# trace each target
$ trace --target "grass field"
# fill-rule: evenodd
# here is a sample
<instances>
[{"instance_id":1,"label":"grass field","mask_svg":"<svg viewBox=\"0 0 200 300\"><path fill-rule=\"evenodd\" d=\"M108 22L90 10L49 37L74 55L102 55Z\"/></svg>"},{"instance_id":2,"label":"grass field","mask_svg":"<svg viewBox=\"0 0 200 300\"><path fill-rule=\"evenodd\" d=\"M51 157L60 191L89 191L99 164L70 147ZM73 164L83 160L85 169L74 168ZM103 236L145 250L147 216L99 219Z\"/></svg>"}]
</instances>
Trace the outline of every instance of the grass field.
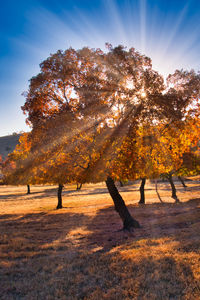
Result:
<instances>
[{"instance_id":1,"label":"grass field","mask_svg":"<svg viewBox=\"0 0 200 300\"><path fill-rule=\"evenodd\" d=\"M189 181L185 190L177 181L178 196L181 202L175 205L170 197L169 186L165 183L159 183L159 192L163 203L158 200L154 184L148 182L146 186L146 206L137 205L139 199L138 184L126 186L119 189L131 213L143 226L132 233L120 231L122 224L104 184L92 185L86 185L79 191L75 191L75 186L66 186L63 192L63 202L64 208L60 210L55 209L57 202L55 186L32 186L30 195L26 195L26 187L0 186L0 299L4 300L17 299L53 299L120 299L189 299L200 299L200 181Z\"/></svg>"}]
</instances>

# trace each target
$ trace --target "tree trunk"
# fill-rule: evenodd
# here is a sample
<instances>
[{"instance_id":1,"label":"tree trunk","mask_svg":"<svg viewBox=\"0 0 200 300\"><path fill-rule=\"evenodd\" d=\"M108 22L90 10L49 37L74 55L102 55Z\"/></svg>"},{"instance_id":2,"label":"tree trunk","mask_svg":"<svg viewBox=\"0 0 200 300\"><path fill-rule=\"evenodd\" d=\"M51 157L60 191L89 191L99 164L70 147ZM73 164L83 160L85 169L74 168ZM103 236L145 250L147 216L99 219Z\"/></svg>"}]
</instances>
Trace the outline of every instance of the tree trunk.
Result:
<instances>
[{"instance_id":1,"label":"tree trunk","mask_svg":"<svg viewBox=\"0 0 200 300\"><path fill-rule=\"evenodd\" d=\"M179 200L176 194L176 189L173 181L172 176L170 173L167 177L169 182L171 186L172 192L172 198L175 199L176 202L179 202Z\"/></svg>"},{"instance_id":2,"label":"tree trunk","mask_svg":"<svg viewBox=\"0 0 200 300\"><path fill-rule=\"evenodd\" d=\"M163 203L163 202L158 191L158 187L157 180L156 178L155 185L155 189L158 197L161 203Z\"/></svg>"},{"instance_id":3,"label":"tree trunk","mask_svg":"<svg viewBox=\"0 0 200 300\"><path fill-rule=\"evenodd\" d=\"M31 194L30 189L30 185L28 183L27 188L27 194Z\"/></svg>"},{"instance_id":4,"label":"tree trunk","mask_svg":"<svg viewBox=\"0 0 200 300\"><path fill-rule=\"evenodd\" d=\"M57 209L61 209L62 207L62 193L63 185L61 184L59 184L58 191L58 195L57 193L58 197L58 202Z\"/></svg>"},{"instance_id":5,"label":"tree trunk","mask_svg":"<svg viewBox=\"0 0 200 300\"><path fill-rule=\"evenodd\" d=\"M180 176L178 176L179 181L181 182L184 188L187 188L187 186L186 186L184 181L182 177Z\"/></svg>"},{"instance_id":6,"label":"tree trunk","mask_svg":"<svg viewBox=\"0 0 200 300\"><path fill-rule=\"evenodd\" d=\"M123 187L124 185L122 181L120 179L119 184L120 182L120 187Z\"/></svg>"},{"instance_id":7,"label":"tree trunk","mask_svg":"<svg viewBox=\"0 0 200 300\"><path fill-rule=\"evenodd\" d=\"M130 214L126 206L124 201L118 191L112 178L108 176L106 181L106 185L110 194L110 195L113 200L115 206L115 210L117 211L121 218L123 222L123 230L129 230L129 231L133 228L139 228L140 226L139 222L134 219Z\"/></svg>"},{"instance_id":8,"label":"tree trunk","mask_svg":"<svg viewBox=\"0 0 200 300\"><path fill-rule=\"evenodd\" d=\"M146 178L142 178L140 189L140 199L139 204L145 204L145 198L144 187L146 182Z\"/></svg>"},{"instance_id":9,"label":"tree trunk","mask_svg":"<svg viewBox=\"0 0 200 300\"><path fill-rule=\"evenodd\" d=\"M77 183L77 190L81 190L82 184L81 182L79 186L79 183Z\"/></svg>"}]
</instances>

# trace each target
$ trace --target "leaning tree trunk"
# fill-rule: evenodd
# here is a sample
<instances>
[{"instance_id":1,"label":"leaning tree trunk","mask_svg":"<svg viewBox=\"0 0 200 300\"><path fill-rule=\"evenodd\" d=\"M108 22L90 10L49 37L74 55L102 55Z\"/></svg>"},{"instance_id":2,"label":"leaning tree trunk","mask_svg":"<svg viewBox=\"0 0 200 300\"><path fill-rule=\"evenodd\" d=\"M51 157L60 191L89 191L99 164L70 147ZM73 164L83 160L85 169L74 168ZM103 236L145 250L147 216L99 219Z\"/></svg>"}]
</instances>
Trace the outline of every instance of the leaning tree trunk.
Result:
<instances>
[{"instance_id":1,"label":"leaning tree trunk","mask_svg":"<svg viewBox=\"0 0 200 300\"><path fill-rule=\"evenodd\" d=\"M170 173L167 177L168 180L171 186L172 192L172 198L175 199L176 202L179 202L179 200L176 193L176 189L173 181L172 176Z\"/></svg>"},{"instance_id":2,"label":"leaning tree trunk","mask_svg":"<svg viewBox=\"0 0 200 300\"><path fill-rule=\"evenodd\" d=\"M61 209L62 207L62 193L63 185L61 184L59 184L58 189L58 195L57 193L58 197L58 202L57 209Z\"/></svg>"},{"instance_id":3,"label":"leaning tree trunk","mask_svg":"<svg viewBox=\"0 0 200 300\"><path fill-rule=\"evenodd\" d=\"M187 188L187 186L186 186L184 181L182 177L180 176L178 176L179 181L181 182L184 188Z\"/></svg>"},{"instance_id":4,"label":"leaning tree trunk","mask_svg":"<svg viewBox=\"0 0 200 300\"><path fill-rule=\"evenodd\" d=\"M27 188L27 194L28 194L32 193L30 191L30 185L28 183Z\"/></svg>"},{"instance_id":5,"label":"leaning tree trunk","mask_svg":"<svg viewBox=\"0 0 200 300\"><path fill-rule=\"evenodd\" d=\"M142 178L140 189L140 199L139 204L145 204L145 196L144 187L146 182L146 178Z\"/></svg>"},{"instance_id":6,"label":"leaning tree trunk","mask_svg":"<svg viewBox=\"0 0 200 300\"><path fill-rule=\"evenodd\" d=\"M158 197L161 203L163 203L163 202L160 195L158 191L158 187L157 180L156 178L155 185L155 189Z\"/></svg>"},{"instance_id":7,"label":"leaning tree trunk","mask_svg":"<svg viewBox=\"0 0 200 300\"><path fill-rule=\"evenodd\" d=\"M130 214L127 207L126 206L124 201L118 191L112 178L108 176L106 181L106 185L110 194L110 195L113 200L115 206L115 210L117 211L121 218L123 222L123 229L125 230L129 230L129 231L133 228L139 228L140 226L139 222L134 219Z\"/></svg>"}]
</instances>

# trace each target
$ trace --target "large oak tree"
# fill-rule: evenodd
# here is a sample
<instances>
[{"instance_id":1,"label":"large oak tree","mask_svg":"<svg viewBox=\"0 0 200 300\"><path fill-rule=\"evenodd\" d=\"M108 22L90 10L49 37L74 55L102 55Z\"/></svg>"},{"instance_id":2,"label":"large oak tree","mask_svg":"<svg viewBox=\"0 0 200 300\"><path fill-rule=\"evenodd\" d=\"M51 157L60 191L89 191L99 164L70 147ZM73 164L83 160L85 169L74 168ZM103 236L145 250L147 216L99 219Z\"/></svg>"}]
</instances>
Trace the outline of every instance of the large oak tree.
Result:
<instances>
[{"instance_id":1,"label":"large oak tree","mask_svg":"<svg viewBox=\"0 0 200 300\"><path fill-rule=\"evenodd\" d=\"M139 227L139 223L131 216L122 198L117 191L114 181L119 176L116 165L120 166L120 178L126 179L127 175L135 177L138 156L133 154L139 150L135 148L134 140L138 130L148 120L149 124L153 124L165 126L170 126L178 120L182 120L196 108L194 104L199 97L200 77L193 71L189 72L177 71L168 77L167 86L164 82L163 77L153 70L150 58L142 55L133 48L126 50L123 46L113 47L107 43L107 50L84 48L80 50L69 49L55 53L40 64L41 72L30 80L29 91L25 94L26 101L22 109L27 115L27 121L32 127L30 157L26 159L29 173L33 167L41 180L48 182L57 182L60 188L64 183L72 181L85 182L95 182L105 180L117 211L123 221L124 228L129 230L134 227ZM128 154L126 159L121 156ZM130 175L130 164L132 170Z\"/></svg>"}]
</instances>

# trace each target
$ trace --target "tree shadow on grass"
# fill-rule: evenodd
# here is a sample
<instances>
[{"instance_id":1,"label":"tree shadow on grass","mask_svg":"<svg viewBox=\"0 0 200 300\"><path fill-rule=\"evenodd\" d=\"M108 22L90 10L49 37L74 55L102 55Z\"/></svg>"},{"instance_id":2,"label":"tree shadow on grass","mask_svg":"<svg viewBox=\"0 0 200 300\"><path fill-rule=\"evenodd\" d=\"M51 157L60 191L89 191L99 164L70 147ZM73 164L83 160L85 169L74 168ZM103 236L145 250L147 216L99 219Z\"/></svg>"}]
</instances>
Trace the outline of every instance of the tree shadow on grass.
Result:
<instances>
[{"instance_id":1,"label":"tree shadow on grass","mask_svg":"<svg viewBox=\"0 0 200 300\"><path fill-rule=\"evenodd\" d=\"M139 221L141 225L141 229L135 229L134 233L125 232L121 230L123 225L120 222L118 214L114 211L114 207L110 207L99 209L97 213L88 226L89 231L91 231L91 235L87 237L90 244L96 247L101 247L102 250L108 251L112 248L121 245L129 239L133 240L146 239L150 238L157 239L170 236L173 239L181 243L181 238L180 234L185 231L187 233L191 227L196 228L200 225L200 198L195 199L190 199L189 201L180 203L159 203L147 204L142 206L130 205L128 207L131 214L133 215L135 219ZM196 232L199 237L200 238L199 232ZM198 246L200 246L200 242L199 240ZM190 248L194 249L196 246Z\"/></svg>"},{"instance_id":2,"label":"tree shadow on grass","mask_svg":"<svg viewBox=\"0 0 200 300\"><path fill-rule=\"evenodd\" d=\"M84 190L84 189L78 191L74 190L65 191L64 189L63 194L63 195L67 197L82 196L92 195L103 194L109 194L107 189L105 186L105 188L87 189ZM124 186L126 187L118 187L118 189L120 193L124 193L139 192L139 188L134 188L128 187ZM153 188L148 188L144 190L146 191L150 191L155 189Z\"/></svg>"},{"instance_id":3,"label":"tree shadow on grass","mask_svg":"<svg viewBox=\"0 0 200 300\"><path fill-rule=\"evenodd\" d=\"M40 194L44 194L43 196L49 195L53 193L57 194L56 193L56 188L54 187L53 186L50 190L49 188L45 189L39 191L31 190L30 194L27 194L27 191L25 185L24 187L24 191L19 193L8 193L4 192L4 193L0 195L0 201L5 200L15 200L22 197L25 198L29 199L28 200L36 195L38 196Z\"/></svg>"},{"instance_id":4,"label":"tree shadow on grass","mask_svg":"<svg viewBox=\"0 0 200 300\"><path fill-rule=\"evenodd\" d=\"M50 198L56 198L57 196L57 187L53 186L51 187L53 188L45 188L45 185L43 190L37 191L31 190L31 194L27 194L26 188L24 186L24 193L22 193L16 194L16 193L4 195L0 195L0 201L5 201L9 200L9 201L13 200L14 201L18 200L25 199L28 201L37 196L37 199L42 199L47 197ZM107 188L101 187L103 188L88 188L84 188L80 191L78 191L74 189L67 190L63 189L63 199L69 197L83 196L101 194L108 194ZM138 187L136 188L131 185L123 187L119 187L119 191L123 193L139 192ZM170 191L168 183L164 183L164 187L159 184L157 194L160 189L160 191L164 190L168 190ZM193 191L200 190L200 186L195 186L191 187L187 187L186 191ZM179 193L185 192L185 189L181 187L180 188L181 184L178 185L177 190ZM145 191L150 191L155 189L154 187L146 188ZM160 198L159 197L160 201L162 201L162 197L159 193Z\"/></svg>"},{"instance_id":5,"label":"tree shadow on grass","mask_svg":"<svg viewBox=\"0 0 200 300\"><path fill-rule=\"evenodd\" d=\"M2 258L6 258L10 260L18 258L31 258L37 255L49 255L48 250L56 251L58 245L63 243L66 249L71 247L71 241L68 237L69 232L88 223L88 216L81 213L71 213L65 212L48 214L43 212L39 213L24 214L23 216L15 214L9 214L0 219L0 228L1 234L0 241Z\"/></svg>"},{"instance_id":6,"label":"tree shadow on grass","mask_svg":"<svg viewBox=\"0 0 200 300\"><path fill-rule=\"evenodd\" d=\"M45 189L41 191L34 191L29 194L28 195L26 191L23 192L25 193L17 193L0 195L0 201L5 201L9 200L10 201L23 200L30 201L28 200L33 200L34 198L41 199L48 197L49 198L56 198L57 196L57 188L53 187L55 188L49 189Z\"/></svg>"},{"instance_id":7,"label":"tree shadow on grass","mask_svg":"<svg viewBox=\"0 0 200 300\"><path fill-rule=\"evenodd\" d=\"M133 268L132 275L134 270L136 274L139 269L140 278L139 276L137 299L146 299L147 297L150 299L184 299L185 293L189 294L192 292L193 288L190 287L190 283L194 281L194 276L190 266L188 263L176 261L171 255L167 255L163 257L158 257L144 258L138 262L130 262Z\"/></svg>"},{"instance_id":8,"label":"tree shadow on grass","mask_svg":"<svg viewBox=\"0 0 200 300\"><path fill-rule=\"evenodd\" d=\"M90 218L82 214L75 214L63 213L48 215L43 213L37 214L27 214L15 221L10 232L8 224L2 223L8 234L13 233L15 255L11 253L14 249L10 248L9 263L15 263L10 266L4 264L0 269L1 281L0 298L5 299L105 299L186 299L198 299L198 291L199 285L187 260L180 260L175 258L172 253L157 254L152 251L159 244L155 239L161 236L152 235L153 223L151 229L147 228L151 235L144 237L125 234L116 230L120 228L118 215L113 213L113 208L109 207L98 212L97 216ZM77 245L77 239L67 242L65 237L72 231L84 225L89 229L90 233L86 245L81 238ZM158 206L150 206L152 215L156 218ZM129 206L135 211L135 217L139 218L141 208ZM117 243L113 244L113 229L116 234L121 236ZM112 247L106 247L106 243L112 243ZM4 251L1 257L5 260ZM101 239L100 235L104 236L105 240ZM96 245L91 243L95 241Z\"/></svg>"},{"instance_id":9,"label":"tree shadow on grass","mask_svg":"<svg viewBox=\"0 0 200 300\"><path fill-rule=\"evenodd\" d=\"M200 190L200 186L198 182L191 182L196 185L193 186L189 185L187 187L183 187L181 183L177 182L174 182L175 186L178 191L183 191L183 192L187 191ZM158 186L160 191L161 190L170 190L170 184L166 183L162 184L159 184Z\"/></svg>"},{"instance_id":10,"label":"tree shadow on grass","mask_svg":"<svg viewBox=\"0 0 200 300\"><path fill-rule=\"evenodd\" d=\"M192 198L194 199L190 199L185 203L189 205L192 204L196 203L197 205L200 204L200 198Z\"/></svg>"},{"instance_id":11,"label":"tree shadow on grass","mask_svg":"<svg viewBox=\"0 0 200 300\"><path fill-rule=\"evenodd\" d=\"M10 214L0 220L1 240L0 299L92 299L185 299L198 299L198 290L199 286L190 265L186 259L182 260L173 256L173 250L185 253L195 250L191 248L194 240L187 235L189 245L184 243L184 247L181 247L182 239L182 228L173 226L192 218L193 224L183 227L187 230L190 226L197 225L199 221L198 211L200 203L200 199L193 199L180 205L172 204L148 204L142 207L129 205L129 209L133 216L141 223L142 227L131 234L120 231L122 225L113 207L108 207L98 210L95 216L89 216L82 213L70 213L65 210L48 213L32 213L21 215L13 214L13 221ZM169 238L173 241L177 242L171 252L167 250L164 254L156 250L161 238Z\"/></svg>"}]
</instances>

